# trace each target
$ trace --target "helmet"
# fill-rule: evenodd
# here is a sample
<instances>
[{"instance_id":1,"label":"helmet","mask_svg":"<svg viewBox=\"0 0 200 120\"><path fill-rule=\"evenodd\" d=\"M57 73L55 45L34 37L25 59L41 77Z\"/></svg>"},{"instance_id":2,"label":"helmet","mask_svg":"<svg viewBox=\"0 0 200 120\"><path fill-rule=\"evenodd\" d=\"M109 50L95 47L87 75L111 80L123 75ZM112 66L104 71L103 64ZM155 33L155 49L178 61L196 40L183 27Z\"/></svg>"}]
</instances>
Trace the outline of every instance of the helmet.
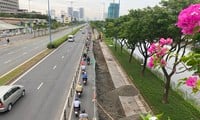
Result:
<instances>
[{"instance_id":1,"label":"helmet","mask_svg":"<svg viewBox=\"0 0 200 120\"><path fill-rule=\"evenodd\" d=\"M75 99L75 100L79 100L77 96Z\"/></svg>"},{"instance_id":2,"label":"helmet","mask_svg":"<svg viewBox=\"0 0 200 120\"><path fill-rule=\"evenodd\" d=\"M82 113L85 113L85 110L82 110Z\"/></svg>"}]
</instances>

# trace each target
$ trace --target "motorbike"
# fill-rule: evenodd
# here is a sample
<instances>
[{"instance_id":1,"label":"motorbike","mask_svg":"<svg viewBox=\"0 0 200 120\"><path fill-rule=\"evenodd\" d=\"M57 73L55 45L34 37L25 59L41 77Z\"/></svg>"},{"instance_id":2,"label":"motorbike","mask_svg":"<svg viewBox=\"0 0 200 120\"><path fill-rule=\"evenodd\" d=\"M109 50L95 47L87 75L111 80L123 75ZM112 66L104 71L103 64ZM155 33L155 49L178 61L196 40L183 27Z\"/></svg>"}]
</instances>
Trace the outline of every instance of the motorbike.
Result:
<instances>
[{"instance_id":1,"label":"motorbike","mask_svg":"<svg viewBox=\"0 0 200 120\"><path fill-rule=\"evenodd\" d=\"M87 83L87 78L83 78L83 84L86 85Z\"/></svg>"},{"instance_id":2,"label":"motorbike","mask_svg":"<svg viewBox=\"0 0 200 120\"><path fill-rule=\"evenodd\" d=\"M76 117L78 117L80 112L80 109L77 107L74 108L74 113Z\"/></svg>"},{"instance_id":3,"label":"motorbike","mask_svg":"<svg viewBox=\"0 0 200 120\"><path fill-rule=\"evenodd\" d=\"M78 97L80 98L82 94L82 91L76 91Z\"/></svg>"},{"instance_id":4,"label":"motorbike","mask_svg":"<svg viewBox=\"0 0 200 120\"><path fill-rule=\"evenodd\" d=\"M90 61L87 61L87 65L90 65Z\"/></svg>"}]
</instances>

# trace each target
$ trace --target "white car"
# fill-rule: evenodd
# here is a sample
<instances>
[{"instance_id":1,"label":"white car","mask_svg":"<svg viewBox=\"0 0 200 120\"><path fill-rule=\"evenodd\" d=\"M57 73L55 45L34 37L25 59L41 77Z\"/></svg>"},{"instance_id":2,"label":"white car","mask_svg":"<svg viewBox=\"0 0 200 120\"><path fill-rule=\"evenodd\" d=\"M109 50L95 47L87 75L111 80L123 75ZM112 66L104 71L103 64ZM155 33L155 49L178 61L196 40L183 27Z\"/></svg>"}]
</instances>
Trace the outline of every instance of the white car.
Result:
<instances>
[{"instance_id":1,"label":"white car","mask_svg":"<svg viewBox=\"0 0 200 120\"><path fill-rule=\"evenodd\" d=\"M23 86L19 85L6 85L4 86L0 86L0 112L11 111L12 108L14 104L17 100L25 95L25 90Z\"/></svg>"},{"instance_id":2,"label":"white car","mask_svg":"<svg viewBox=\"0 0 200 120\"><path fill-rule=\"evenodd\" d=\"M69 35L68 38L69 43L70 42L74 42L74 36L73 35Z\"/></svg>"}]
</instances>

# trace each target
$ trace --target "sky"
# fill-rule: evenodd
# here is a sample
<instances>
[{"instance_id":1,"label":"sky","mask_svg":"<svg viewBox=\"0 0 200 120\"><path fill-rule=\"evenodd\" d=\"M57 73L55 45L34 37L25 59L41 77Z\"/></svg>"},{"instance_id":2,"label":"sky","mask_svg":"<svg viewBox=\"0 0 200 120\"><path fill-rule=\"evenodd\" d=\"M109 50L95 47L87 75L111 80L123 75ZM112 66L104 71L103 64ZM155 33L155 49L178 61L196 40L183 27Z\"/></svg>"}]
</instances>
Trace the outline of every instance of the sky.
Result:
<instances>
[{"instance_id":1,"label":"sky","mask_svg":"<svg viewBox=\"0 0 200 120\"><path fill-rule=\"evenodd\" d=\"M67 8L71 6L71 1L73 1L72 7L75 9L77 9L81 7L83 7L85 11L85 17L89 18L90 19L102 19L103 17L103 11L107 12L109 4L110 3L114 1L112 0L49 0L50 5L50 9L54 9L56 11L56 15L59 16L61 12L61 10L67 12ZM127 12L131 9L145 8L145 7L149 6L154 7L152 6L158 5L161 0L121 0L120 3L120 15L124 15L129 13ZM41 12L45 15L47 10L48 10L48 0L19 0L19 5L20 9L27 9L33 11ZM115 0L115 3L118 3L119 1L120 0ZM29 6L30 4L30 8Z\"/></svg>"}]
</instances>

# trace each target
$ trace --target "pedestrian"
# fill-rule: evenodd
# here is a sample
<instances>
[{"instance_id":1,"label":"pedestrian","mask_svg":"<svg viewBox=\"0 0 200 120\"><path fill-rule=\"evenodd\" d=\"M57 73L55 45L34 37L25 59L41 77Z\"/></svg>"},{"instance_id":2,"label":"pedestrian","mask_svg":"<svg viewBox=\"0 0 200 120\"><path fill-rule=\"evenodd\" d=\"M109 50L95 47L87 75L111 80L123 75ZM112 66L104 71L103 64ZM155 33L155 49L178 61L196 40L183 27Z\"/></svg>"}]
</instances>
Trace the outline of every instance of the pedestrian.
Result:
<instances>
[{"instance_id":1,"label":"pedestrian","mask_svg":"<svg viewBox=\"0 0 200 120\"><path fill-rule=\"evenodd\" d=\"M10 41L8 37L6 40L7 40L7 44L9 44Z\"/></svg>"}]
</instances>

